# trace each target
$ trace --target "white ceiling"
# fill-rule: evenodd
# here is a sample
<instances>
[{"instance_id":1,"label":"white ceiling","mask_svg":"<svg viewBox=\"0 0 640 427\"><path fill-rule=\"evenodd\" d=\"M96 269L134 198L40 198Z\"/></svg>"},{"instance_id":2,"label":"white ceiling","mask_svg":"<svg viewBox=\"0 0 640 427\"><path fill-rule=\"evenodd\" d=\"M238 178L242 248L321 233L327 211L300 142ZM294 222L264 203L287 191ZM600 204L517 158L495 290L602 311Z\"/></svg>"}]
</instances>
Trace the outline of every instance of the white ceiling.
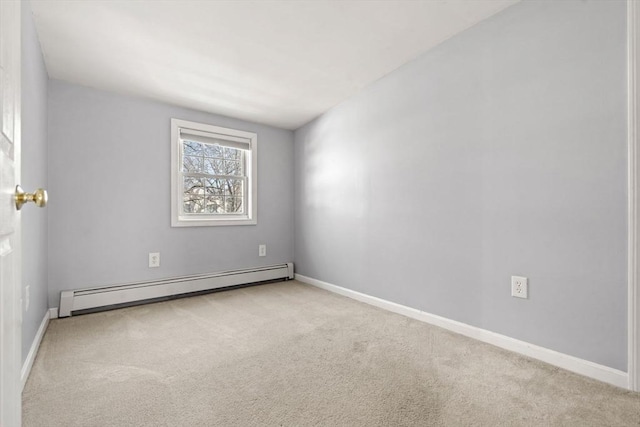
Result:
<instances>
[{"instance_id":1,"label":"white ceiling","mask_svg":"<svg viewBox=\"0 0 640 427\"><path fill-rule=\"evenodd\" d=\"M342 1L191 1L59 1L31 1L38 34L50 77L101 89L141 96L196 109L290 129L295 129L356 93L364 87L445 40L519 0Z\"/></svg>"}]
</instances>

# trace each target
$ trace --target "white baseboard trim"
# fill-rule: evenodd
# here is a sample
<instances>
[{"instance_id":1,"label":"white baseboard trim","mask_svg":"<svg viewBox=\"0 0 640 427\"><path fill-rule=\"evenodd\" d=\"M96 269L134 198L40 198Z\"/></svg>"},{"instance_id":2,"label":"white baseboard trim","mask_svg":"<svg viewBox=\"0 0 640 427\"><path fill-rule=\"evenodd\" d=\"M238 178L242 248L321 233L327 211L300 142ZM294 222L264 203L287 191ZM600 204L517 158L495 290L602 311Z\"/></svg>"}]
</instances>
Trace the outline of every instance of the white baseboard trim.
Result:
<instances>
[{"instance_id":1,"label":"white baseboard trim","mask_svg":"<svg viewBox=\"0 0 640 427\"><path fill-rule=\"evenodd\" d=\"M539 360L575 373L623 388L629 389L629 378L627 373L622 371L532 344L480 328L446 318L345 288L295 273L295 280L320 288L399 314L443 328L480 341Z\"/></svg>"},{"instance_id":2,"label":"white baseboard trim","mask_svg":"<svg viewBox=\"0 0 640 427\"><path fill-rule=\"evenodd\" d=\"M58 316L59 310L56 306L55 308L50 308L48 311L50 320L51 319L56 319L60 316Z\"/></svg>"},{"instance_id":3,"label":"white baseboard trim","mask_svg":"<svg viewBox=\"0 0 640 427\"><path fill-rule=\"evenodd\" d=\"M39 328L33 341L26 359L22 367L21 372L21 389L23 389L27 381L41 343L48 326L50 318L50 310L47 310L45 313Z\"/></svg>"}]
</instances>

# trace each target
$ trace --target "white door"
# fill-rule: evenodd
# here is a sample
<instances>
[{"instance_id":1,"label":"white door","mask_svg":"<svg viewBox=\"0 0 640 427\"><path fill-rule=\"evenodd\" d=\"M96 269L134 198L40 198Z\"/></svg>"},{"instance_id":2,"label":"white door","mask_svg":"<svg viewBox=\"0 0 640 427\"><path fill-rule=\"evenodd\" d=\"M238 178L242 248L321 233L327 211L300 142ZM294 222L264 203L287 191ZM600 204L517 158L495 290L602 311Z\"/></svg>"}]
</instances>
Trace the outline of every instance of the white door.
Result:
<instances>
[{"instance_id":1,"label":"white door","mask_svg":"<svg viewBox=\"0 0 640 427\"><path fill-rule=\"evenodd\" d=\"M0 118L1 122L0 143L0 426L7 427L21 426L21 391L20 382L21 348L21 315L20 218L15 206L14 193L20 174L20 2L13 0L0 0Z\"/></svg>"}]
</instances>

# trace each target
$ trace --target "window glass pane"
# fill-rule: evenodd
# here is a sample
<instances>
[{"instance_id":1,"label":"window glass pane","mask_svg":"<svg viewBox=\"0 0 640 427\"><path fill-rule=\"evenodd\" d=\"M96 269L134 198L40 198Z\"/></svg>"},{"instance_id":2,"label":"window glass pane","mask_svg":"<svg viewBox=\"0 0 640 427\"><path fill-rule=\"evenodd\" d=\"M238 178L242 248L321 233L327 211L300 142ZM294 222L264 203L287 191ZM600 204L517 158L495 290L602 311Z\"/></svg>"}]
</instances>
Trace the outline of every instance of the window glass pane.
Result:
<instances>
[{"instance_id":1,"label":"window glass pane","mask_svg":"<svg viewBox=\"0 0 640 427\"><path fill-rule=\"evenodd\" d=\"M185 213L202 213L204 206L204 199L199 196L188 196L186 194L183 203L183 209Z\"/></svg>"},{"instance_id":2,"label":"window glass pane","mask_svg":"<svg viewBox=\"0 0 640 427\"><path fill-rule=\"evenodd\" d=\"M193 213L194 211L195 202L185 199L183 203L183 209L184 213Z\"/></svg>"},{"instance_id":3,"label":"window glass pane","mask_svg":"<svg viewBox=\"0 0 640 427\"><path fill-rule=\"evenodd\" d=\"M207 196L205 199L206 203L205 212L209 214L224 213L224 200L222 196Z\"/></svg>"},{"instance_id":4,"label":"window glass pane","mask_svg":"<svg viewBox=\"0 0 640 427\"><path fill-rule=\"evenodd\" d=\"M240 161L226 160L224 162L225 175L233 175L242 176L243 173L242 168L242 164Z\"/></svg>"},{"instance_id":5,"label":"window glass pane","mask_svg":"<svg viewBox=\"0 0 640 427\"><path fill-rule=\"evenodd\" d=\"M203 157L183 156L183 172L203 172Z\"/></svg>"},{"instance_id":6,"label":"window glass pane","mask_svg":"<svg viewBox=\"0 0 640 427\"><path fill-rule=\"evenodd\" d=\"M224 182L224 189L225 195L234 196L243 196L243 180L237 179L225 179Z\"/></svg>"},{"instance_id":7,"label":"window glass pane","mask_svg":"<svg viewBox=\"0 0 640 427\"><path fill-rule=\"evenodd\" d=\"M205 179L206 191L205 189L207 195L224 195L225 180L209 178Z\"/></svg>"},{"instance_id":8,"label":"window glass pane","mask_svg":"<svg viewBox=\"0 0 640 427\"><path fill-rule=\"evenodd\" d=\"M203 183L201 178L188 177L184 177L184 190L185 200L187 195L204 195L204 188Z\"/></svg>"},{"instance_id":9,"label":"window glass pane","mask_svg":"<svg viewBox=\"0 0 640 427\"><path fill-rule=\"evenodd\" d=\"M224 160L209 158L204 158L204 172L211 175L225 175L224 164Z\"/></svg>"},{"instance_id":10,"label":"window glass pane","mask_svg":"<svg viewBox=\"0 0 640 427\"><path fill-rule=\"evenodd\" d=\"M240 197L225 197L225 204L226 212L229 213L242 213L243 211L243 207L242 198Z\"/></svg>"},{"instance_id":11,"label":"window glass pane","mask_svg":"<svg viewBox=\"0 0 640 427\"><path fill-rule=\"evenodd\" d=\"M197 142L189 141L184 141L183 144L183 152L185 156L195 156L202 155L203 145L203 144Z\"/></svg>"},{"instance_id":12,"label":"window glass pane","mask_svg":"<svg viewBox=\"0 0 640 427\"><path fill-rule=\"evenodd\" d=\"M204 147L204 155L207 157L211 157L222 158L223 156L223 147L219 146L220 145L205 144Z\"/></svg>"},{"instance_id":13,"label":"window glass pane","mask_svg":"<svg viewBox=\"0 0 640 427\"><path fill-rule=\"evenodd\" d=\"M233 148L226 148L225 146L224 151L224 157L225 159L236 160L241 160L242 150L237 149Z\"/></svg>"}]
</instances>

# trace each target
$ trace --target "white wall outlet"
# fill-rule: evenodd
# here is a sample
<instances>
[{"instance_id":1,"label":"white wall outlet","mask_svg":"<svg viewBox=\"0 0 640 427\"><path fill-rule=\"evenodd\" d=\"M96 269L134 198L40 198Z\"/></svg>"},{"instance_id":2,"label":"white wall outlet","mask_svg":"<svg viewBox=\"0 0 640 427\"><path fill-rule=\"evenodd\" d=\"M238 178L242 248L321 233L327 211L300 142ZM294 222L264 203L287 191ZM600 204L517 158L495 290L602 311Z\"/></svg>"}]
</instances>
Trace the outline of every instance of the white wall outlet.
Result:
<instances>
[{"instance_id":1,"label":"white wall outlet","mask_svg":"<svg viewBox=\"0 0 640 427\"><path fill-rule=\"evenodd\" d=\"M28 311L30 304L30 285L29 285L25 287L25 311Z\"/></svg>"},{"instance_id":2,"label":"white wall outlet","mask_svg":"<svg viewBox=\"0 0 640 427\"><path fill-rule=\"evenodd\" d=\"M511 296L521 298L528 298L528 280L526 277L516 276L511 276Z\"/></svg>"},{"instance_id":3,"label":"white wall outlet","mask_svg":"<svg viewBox=\"0 0 640 427\"><path fill-rule=\"evenodd\" d=\"M159 267L160 265L160 253L149 253L149 266L150 268Z\"/></svg>"},{"instance_id":4,"label":"white wall outlet","mask_svg":"<svg viewBox=\"0 0 640 427\"><path fill-rule=\"evenodd\" d=\"M266 244L260 244L259 247L259 256L262 257L266 256Z\"/></svg>"}]
</instances>

